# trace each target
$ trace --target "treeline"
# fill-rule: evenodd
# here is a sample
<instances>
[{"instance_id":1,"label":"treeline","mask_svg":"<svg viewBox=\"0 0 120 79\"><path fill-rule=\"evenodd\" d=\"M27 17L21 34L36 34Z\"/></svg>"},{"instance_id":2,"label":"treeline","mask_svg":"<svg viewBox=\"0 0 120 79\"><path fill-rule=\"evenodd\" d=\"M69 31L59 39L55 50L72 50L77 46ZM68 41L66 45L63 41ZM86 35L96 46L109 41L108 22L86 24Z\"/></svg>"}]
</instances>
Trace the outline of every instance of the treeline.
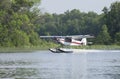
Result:
<instances>
[{"instance_id":1,"label":"treeline","mask_svg":"<svg viewBox=\"0 0 120 79\"><path fill-rule=\"evenodd\" d=\"M28 46L32 46L43 45L43 41L38 37L41 35L71 35L86 34L90 34L95 36L94 43L97 44L108 44L106 45L112 44L116 44L120 45L120 11L119 6L120 8L120 2L116 2L112 4L111 4L110 8L105 7L103 10L104 13L100 14L98 14L94 12L87 12L89 13L79 12L81 11L76 9L69 11L64 12L66 13L60 14L56 14L42 13L38 8L39 3L40 5L40 0L0 0L0 47L15 47Z\"/></svg>"}]
</instances>

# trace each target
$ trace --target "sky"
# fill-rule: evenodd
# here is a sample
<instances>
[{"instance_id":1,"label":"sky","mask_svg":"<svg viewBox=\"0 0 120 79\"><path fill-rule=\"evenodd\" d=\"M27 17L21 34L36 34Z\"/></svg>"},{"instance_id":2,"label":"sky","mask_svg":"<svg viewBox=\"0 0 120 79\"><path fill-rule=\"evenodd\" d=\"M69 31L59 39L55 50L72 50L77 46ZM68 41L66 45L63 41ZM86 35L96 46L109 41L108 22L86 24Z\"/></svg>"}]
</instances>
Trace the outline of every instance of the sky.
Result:
<instances>
[{"instance_id":1,"label":"sky","mask_svg":"<svg viewBox=\"0 0 120 79\"><path fill-rule=\"evenodd\" d=\"M43 12L47 12L52 14L53 13L61 14L62 13L66 12L68 10L77 9L81 11L82 12L87 12L92 11L97 13L100 14L102 13L102 10L105 6L109 8L111 4L112 3L116 1L120 1L120 0L41 0L40 8Z\"/></svg>"}]
</instances>

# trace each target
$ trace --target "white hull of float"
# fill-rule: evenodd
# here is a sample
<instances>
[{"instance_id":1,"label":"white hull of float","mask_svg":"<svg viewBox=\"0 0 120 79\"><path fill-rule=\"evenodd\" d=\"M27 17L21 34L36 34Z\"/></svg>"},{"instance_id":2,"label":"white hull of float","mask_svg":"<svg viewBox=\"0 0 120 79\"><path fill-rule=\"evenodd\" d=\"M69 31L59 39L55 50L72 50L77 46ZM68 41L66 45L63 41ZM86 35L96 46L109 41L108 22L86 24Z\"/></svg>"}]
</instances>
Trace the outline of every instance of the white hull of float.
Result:
<instances>
[{"instance_id":1,"label":"white hull of float","mask_svg":"<svg viewBox=\"0 0 120 79\"><path fill-rule=\"evenodd\" d=\"M61 53L61 51L60 51L56 48L50 48L49 50L54 53Z\"/></svg>"},{"instance_id":2,"label":"white hull of float","mask_svg":"<svg viewBox=\"0 0 120 79\"><path fill-rule=\"evenodd\" d=\"M62 48L50 48L49 50L54 53L72 53L74 52L70 49Z\"/></svg>"}]
</instances>

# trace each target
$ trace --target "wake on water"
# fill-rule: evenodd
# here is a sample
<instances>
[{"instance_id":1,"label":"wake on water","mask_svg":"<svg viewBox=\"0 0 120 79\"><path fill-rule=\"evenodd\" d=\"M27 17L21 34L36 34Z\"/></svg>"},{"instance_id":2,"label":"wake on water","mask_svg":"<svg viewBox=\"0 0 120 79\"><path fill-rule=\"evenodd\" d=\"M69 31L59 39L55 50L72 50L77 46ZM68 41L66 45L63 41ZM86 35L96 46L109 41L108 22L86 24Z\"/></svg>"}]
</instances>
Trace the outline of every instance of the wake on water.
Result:
<instances>
[{"instance_id":1,"label":"wake on water","mask_svg":"<svg viewBox=\"0 0 120 79\"><path fill-rule=\"evenodd\" d=\"M73 51L73 53L86 53L84 52L89 53L94 53L97 52L95 53L100 52L116 52L120 53L120 50L103 50L91 49L69 49Z\"/></svg>"}]
</instances>

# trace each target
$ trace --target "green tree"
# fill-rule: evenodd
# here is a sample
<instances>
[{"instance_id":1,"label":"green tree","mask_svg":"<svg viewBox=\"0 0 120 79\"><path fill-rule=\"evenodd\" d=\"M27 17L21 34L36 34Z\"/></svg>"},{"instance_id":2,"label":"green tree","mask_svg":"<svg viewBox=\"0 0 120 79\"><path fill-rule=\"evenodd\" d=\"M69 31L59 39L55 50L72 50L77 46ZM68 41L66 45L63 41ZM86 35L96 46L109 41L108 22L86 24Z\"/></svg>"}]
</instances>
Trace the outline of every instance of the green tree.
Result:
<instances>
[{"instance_id":1,"label":"green tree","mask_svg":"<svg viewBox=\"0 0 120 79\"><path fill-rule=\"evenodd\" d=\"M103 25L101 30L99 34L96 39L96 43L101 44L106 44L106 45L110 44L111 38L108 32L108 29L106 25Z\"/></svg>"},{"instance_id":2,"label":"green tree","mask_svg":"<svg viewBox=\"0 0 120 79\"><path fill-rule=\"evenodd\" d=\"M110 34L113 39L114 42L115 40L115 34L118 32L120 32L120 21L119 23L120 19L120 2L118 1L113 3L112 3L109 9L105 8L104 8L103 12L104 10L105 16L105 21L108 28L108 30Z\"/></svg>"},{"instance_id":3,"label":"green tree","mask_svg":"<svg viewBox=\"0 0 120 79\"><path fill-rule=\"evenodd\" d=\"M38 34L34 32L30 32L32 33L29 35L29 42L34 46L40 45L39 44L40 40Z\"/></svg>"},{"instance_id":4,"label":"green tree","mask_svg":"<svg viewBox=\"0 0 120 79\"><path fill-rule=\"evenodd\" d=\"M30 45L29 41L29 37L28 36L25 32L19 30L16 30L12 31L11 35L8 35L11 37L11 41L13 44L13 46L18 47L29 46Z\"/></svg>"},{"instance_id":5,"label":"green tree","mask_svg":"<svg viewBox=\"0 0 120 79\"><path fill-rule=\"evenodd\" d=\"M36 32L35 30L36 26L35 27L34 21L36 20L36 16L34 19L35 14L37 17L37 13L33 13L34 10L30 10L35 8L32 7L35 6L42 0L0 0L0 34L1 32L0 37L0 46L13 46L17 47L21 46L34 45L39 43L34 43L31 39L32 37L32 40L38 40L35 42L38 42L39 38L39 37Z\"/></svg>"},{"instance_id":6,"label":"green tree","mask_svg":"<svg viewBox=\"0 0 120 79\"><path fill-rule=\"evenodd\" d=\"M120 45L120 32L119 32L115 34L115 43L119 45Z\"/></svg>"}]
</instances>

